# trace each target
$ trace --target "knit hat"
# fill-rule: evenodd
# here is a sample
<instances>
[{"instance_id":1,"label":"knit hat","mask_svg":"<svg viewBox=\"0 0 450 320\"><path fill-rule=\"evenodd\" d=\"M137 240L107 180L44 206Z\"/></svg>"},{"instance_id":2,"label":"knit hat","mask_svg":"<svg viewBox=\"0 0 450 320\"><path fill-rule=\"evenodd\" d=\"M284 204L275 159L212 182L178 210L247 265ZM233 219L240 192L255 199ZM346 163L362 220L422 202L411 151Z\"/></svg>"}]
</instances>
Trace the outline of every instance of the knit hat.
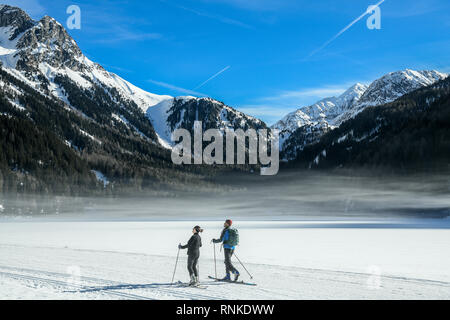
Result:
<instances>
[{"instance_id":1,"label":"knit hat","mask_svg":"<svg viewBox=\"0 0 450 320\"><path fill-rule=\"evenodd\" d=\"M230 226L232 225L232 220L230 219L228 219L224 222Z\"/></svg>"}]
</instances>

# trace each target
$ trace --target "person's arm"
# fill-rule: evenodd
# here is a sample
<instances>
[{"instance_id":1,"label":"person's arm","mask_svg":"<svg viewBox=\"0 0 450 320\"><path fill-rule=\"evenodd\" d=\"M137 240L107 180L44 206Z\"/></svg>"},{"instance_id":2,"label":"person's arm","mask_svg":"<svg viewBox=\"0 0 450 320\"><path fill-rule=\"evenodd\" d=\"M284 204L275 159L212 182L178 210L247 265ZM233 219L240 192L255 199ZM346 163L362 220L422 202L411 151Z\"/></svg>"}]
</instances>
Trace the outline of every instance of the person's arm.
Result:
<instances>
[{"instance_id":1,"label":"person's arm","mask_svg":"<svg viewBox=\"0 0 450 320\"><path fill-rule=\"evenodd\" d=\"M224 240L226 229L224 229L221 234L220 238L218 239L213 239L212 242L215 243L220 243L224 241L225 239Z\"/></svg>"},{"instance_id":2,"label":"person's arm","mask_svg":"<svg viewBox=\"0 0 450 320\"><path fill-rule=\"evenodd\" d=\"M184 246L180 244L179 247L179 249L185 249L189 248L189 247L192 243L193 240L194 242L193 235L185 246L184 244Z\"/></svg>"}]
</instances>

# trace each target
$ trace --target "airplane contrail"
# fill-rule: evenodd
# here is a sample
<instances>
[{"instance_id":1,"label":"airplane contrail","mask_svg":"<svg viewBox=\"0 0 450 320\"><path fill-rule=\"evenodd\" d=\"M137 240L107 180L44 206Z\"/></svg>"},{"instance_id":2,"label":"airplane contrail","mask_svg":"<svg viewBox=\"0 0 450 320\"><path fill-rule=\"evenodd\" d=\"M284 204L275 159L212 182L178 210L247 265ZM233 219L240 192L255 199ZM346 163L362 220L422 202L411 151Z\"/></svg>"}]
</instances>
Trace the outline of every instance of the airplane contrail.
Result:
<instances>
[{"instance_id":1,"label":"airplane contrail","mask_svg":"<svg viewBox=\"0 0 450 320\"><path fill-rule=\"evenodd\" d=\"M308 58L312 56L323 49L335 40L352 26L366 16L370 12L366 11L348 25L336 34L336 35L326 42L320 47L309 54ZM382 4L385 0L381 0L376 4L372 7L377 7Z\"/></svg>"},{"instance_id":2,"label":"airplane contrail","mask_svg":"<svg viewBox=\"0 0 450 320\"><path fill-rule=\"evenodd\" d=\"M215 78L222 73L229 69L232 66L228 66L226 67L212 76L208 79L193 89L193 90L197 90L198 89L210 81Z\"/></svg>"}]
</instances>

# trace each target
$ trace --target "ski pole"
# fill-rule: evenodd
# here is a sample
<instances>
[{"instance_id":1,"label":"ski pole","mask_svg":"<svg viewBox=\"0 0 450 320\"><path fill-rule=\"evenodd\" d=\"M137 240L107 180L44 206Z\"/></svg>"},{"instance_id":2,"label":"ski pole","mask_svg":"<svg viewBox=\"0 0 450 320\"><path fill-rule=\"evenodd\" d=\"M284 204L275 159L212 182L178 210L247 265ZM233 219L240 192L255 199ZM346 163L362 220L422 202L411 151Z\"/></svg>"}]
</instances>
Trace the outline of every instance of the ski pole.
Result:
<instances>
[{"instance_id":1,"label":"ski pole","mask_svg":"<svg viewBox=\"0 0 450 320\"><path fill-rule=\"evenodd\" d=\"M215 272L215 278L217 278L217 269L216 260L216 256L215 243L213 243L214 245L214 258Z\"/></svg>"},{"instance_id":2,"label":"ski pole","mask_svg":"<svg viewBox=\"0 0 450 320\"><path fill-rule=\"evenodd\" d=\"M176 261L175 267L172 279L171 284L173 284L174 279L177 267L178 260L179 258L180 248L178 248L178 251Z\"/></svg>"},{"instance_id":3,"label":"ski pole","mask_svg":"<svg viewBox=\"0 0 450 320\"><path fill-rule=\"evenodd\" d=\"M249 272L244 265L240 260L236 254L234 254L234 255L245 270L249 275L252 280L253 278L253 277Z\"/></svg>"}]
</instances>

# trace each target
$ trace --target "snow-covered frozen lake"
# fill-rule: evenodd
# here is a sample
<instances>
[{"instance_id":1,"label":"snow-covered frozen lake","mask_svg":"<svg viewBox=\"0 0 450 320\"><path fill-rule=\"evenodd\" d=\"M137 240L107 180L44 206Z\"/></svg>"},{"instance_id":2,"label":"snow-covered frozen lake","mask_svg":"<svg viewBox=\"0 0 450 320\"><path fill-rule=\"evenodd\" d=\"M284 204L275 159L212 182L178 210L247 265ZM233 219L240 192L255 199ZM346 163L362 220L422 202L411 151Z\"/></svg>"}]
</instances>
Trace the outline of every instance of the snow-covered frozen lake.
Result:
<instances>
[{"instance_id":1,"label":"snow-covered frozen lake","mask_svg":"<svg viewBox=\"0 0 450 320\"><path fill-rule=\"evenodd\" d=\"M236 252L252 274L257 287L212 282L207 275L214 275L213 247L210 243L211 238L220 236L222 221L187 222L163 221L39 221L0 221L0 299L450 299L450 219L438 220L323 220L313 220L295 221L236 221L235 225L240 231L241 244ZM204 229L200 263L200 276L207 289L179 288L170 285L179 242L187 243L192 227L199 223ZM187 281L186 253L182 250L175 280ZM224 276L223 254L216 246L218 276ZM241 271L243 280L251 280L235 258L236 267Z\"/></svg>"}]
</instances>

